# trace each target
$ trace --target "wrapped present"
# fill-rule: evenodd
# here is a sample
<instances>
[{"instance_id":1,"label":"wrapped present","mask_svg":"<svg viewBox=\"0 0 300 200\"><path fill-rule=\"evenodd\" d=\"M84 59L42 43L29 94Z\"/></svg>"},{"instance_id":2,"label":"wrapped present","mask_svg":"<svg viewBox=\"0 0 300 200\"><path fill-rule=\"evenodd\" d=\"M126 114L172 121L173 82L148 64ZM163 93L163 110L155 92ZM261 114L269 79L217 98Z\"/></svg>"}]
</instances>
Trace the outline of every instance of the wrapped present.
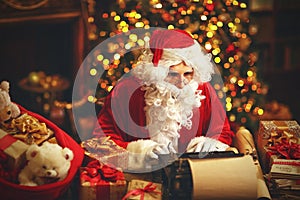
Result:
<instances>
[{"instance_id":1,"label":"wrapped present","mask_svg":"<svg viewBox=\"0 0 300 200\"><path fill-rule=\"evenodd\" d=\"M28 145L21 141L11 136L11 135L4 131L0 129L0 150L7 156L5 159L6 163L5 164L7 169L12 170L18 170L22 167L21 166L25 164L26 159L25 154L28 148Z\"/></svg>"},{"instance_id":2,"label":"wrapped present","mask_svg":"<svg viewBox=\"0 0 300 200\"><path fill-rule=\"evenodd\" d=\"M278 121L274 120L272 121L260 121L259 129L256 135L257 147L263 169L265 173L268 173L271 167L270 164L271 164L270 159L275 156L275 157L287 159L300 159L300 127L297 121Z\"/></svg>"},{"instance_id":3,"label":"wrapped present","mask_svg":"<svg viewBox=\"0 0 300 200\"><path fill-rule=\"evenodd\" d=\"M7 132L12 135L16 138L20 140L21 140L27 144L31 144L35 143L39 145L40 144L48 139L53 136L54 132L50 129L47 127L46 123L42 122L41 122L35 117L26 113L24 113L18 117L11 120L10 123L7 123L0 128L2 128Z\"/></svg>"},{"instance_id":4,"label":"wrapped present","mask_svg":"<svg viewBox=\"0 0 300 200\"><path fill-rule=\"evenodd\" d=\"M126 191L126 183L124 175L121 171L107 165L101 163L97 160L92 160L94 161L89 162L86 167L81 167L80 172L80 177L79 200L93 200L100 199L107 200L117 200L121 199L124 195Z\"/></svg>"},{"instance_id":5,"label":"wrapped present","mask_svg":"<svg viewBox=\"0 0 300 200\"><path fill-rule=\"evenodd\" d=\"M273 197L277 199L299 199L300 191L300 160L280 159L279 159L274 156L270 159L272 164L271 166L270 173L266 175L267 179L266 178L269 188L270 192L271 192ZM291 198L294 197L296 198Z\"/></svg>"},{"instance_id":6,"label":"wrapped present","mask_svg":"<svg viewBox=\"0 0 300 200\"><path fill-rule=\"evenodd\" d=\"M98 160L102 163L119 167L121 167L123 171L127 169L128 167L128 151L125 149L119 146L112 140L111 140L109 136L105 137L96 137L83 141L81 144L85 151L85 154L90 157Z\"/></svg>"},{"instance_id":7,"label":"wrapped present","mask_svg":"<svg viewBox=\"0 0 300 200\"><path fill-rule=\"evenodd\" d=\"M275 179L275 183L276 183L278 188L284 191L284 190L288 191L286 190L293 191L297 191L299 195L300 187L300 180L298 179L290 180L292 179Z\"/></svg>"},{"instance_id":8,"label":"wrapped present","mask_svg":"<svg viewBox=\"0 0 300 200\"><path fill-rule=\"evenodd\" d=\"M162 184L156 183L140 180L131 180L128 185L128 191L126 195L121 199L123 200L161 200L162 198Z\"/></svg>"},{"instance_id":9,"label":"wrapped present","mask_svg":"<svg viewBox=\"0 0 300 200\"><path fill-rule=\"evenodd\" d=\"M279 143L276 143L276 144L272 146L268 146L264 147L265 151L265 164L266 172L269 172L272 167L272 165L278 161L278 160L285 159L288 161L286 162L298 162L300 158L300 144L292 143L282 139L283 140Z\"/></svg>"},{"instance_id":10,"label":"wrapped present","mask_svg":"<svg viewBox=\"0 0 300 200\"><path fill-rule=\"evenodd\" d=\"M296 160L278 159L276 158L272 160L272 164L270 172L271 178L278 179L286 179L299 180L300 178L300 160Z\"/></svg>"}]
</instances>

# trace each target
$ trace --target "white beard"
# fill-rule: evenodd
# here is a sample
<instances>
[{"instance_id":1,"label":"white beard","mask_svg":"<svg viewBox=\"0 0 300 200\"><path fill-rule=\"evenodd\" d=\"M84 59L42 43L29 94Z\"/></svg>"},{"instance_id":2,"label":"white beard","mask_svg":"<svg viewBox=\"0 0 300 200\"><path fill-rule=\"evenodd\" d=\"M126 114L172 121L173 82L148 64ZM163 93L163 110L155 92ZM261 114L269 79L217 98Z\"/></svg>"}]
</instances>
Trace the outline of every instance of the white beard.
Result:
<instances>
[{"instance_id":1,"label":"white beard","mask_svg":"<svg viewBox=\"0 0 300 200\"><path fill-rule=\"evenodd\" d=\"M178 140L180 136L179 132L182 126L189 130L192 128L193 109L201 107L201 99L205 99L205 96L201 95L201 91L197 90L198 86L198 83L192 80L189 84L180 89L173 85L164 81L161 81L156 84L152 84L148 86L144 86L143 89L146 91L145 96L145 101L146 105L145 108L147 124L148 132L149 130L150 139L160 144L163 144L170 148L171 146L178 153Z\"/></svg>"}]
</instances>

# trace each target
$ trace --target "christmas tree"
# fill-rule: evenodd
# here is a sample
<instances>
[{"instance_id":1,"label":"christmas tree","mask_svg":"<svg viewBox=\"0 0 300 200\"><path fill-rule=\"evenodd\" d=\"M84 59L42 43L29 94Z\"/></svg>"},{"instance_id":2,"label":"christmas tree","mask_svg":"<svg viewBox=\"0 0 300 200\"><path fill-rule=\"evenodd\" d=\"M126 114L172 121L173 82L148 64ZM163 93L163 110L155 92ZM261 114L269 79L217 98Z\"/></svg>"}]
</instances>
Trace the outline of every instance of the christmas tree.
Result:
<instances>
[{"instance_id":1,"label":"christmas tree","mask_svg":"<svg viewBox=\"0 0 300 200\"><path fill-rule=\"evenodd\" d=\"M104 1L88 0L84 5L85 9L86 25L88 33L89 50L108 38L120 33L129 33L133 29L148 29L151 27L159 27L169 29L182 29L190 32L193 36L208 52L212 54L212 59L217 65L223 79L224 85L217 83L212 83L220 99L224 101L230 122L238 126L242 125L253 130L256 126L258 117L263 114L264 97L267 92L266 88L259 78L259 73L257 64L258 60L258 54L254 47L254 42L251 37L257 33L257 27L251 23L248 5L246 1L228 0L120 0L109 3ZM98 89L95 96L90 96L88 100L93 101L98 98L106 95L113 87L118 79L125 73L129 72L133 66L137 58L133 50L132 53L126 54L115 53L113 61L106 59L104 55L98 52L97 59L106 71L98 82ZM145 42L132 34L128 34L129 39L121 44L110 44L111 53L118 52L119 47L129 49L134 46L143 46ZM91 77L97 73L97 69L90 69Z\"/></svg>"}]
</instances>

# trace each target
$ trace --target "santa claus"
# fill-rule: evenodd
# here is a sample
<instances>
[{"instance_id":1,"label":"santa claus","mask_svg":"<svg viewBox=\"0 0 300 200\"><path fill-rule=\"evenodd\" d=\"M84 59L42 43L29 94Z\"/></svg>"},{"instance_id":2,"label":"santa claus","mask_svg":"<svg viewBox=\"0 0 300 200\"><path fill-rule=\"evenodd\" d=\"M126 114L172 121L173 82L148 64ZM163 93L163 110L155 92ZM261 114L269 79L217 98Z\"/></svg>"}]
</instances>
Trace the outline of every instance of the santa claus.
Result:
<instances>
[{"instance_id":1,"label":"santa claus","mask_svg":"<svg viewBox=\"0 0 300 200\"><path fill-rule=\"evenodd\" d=\"M147 161L158 159L161 154L192 152L224 151L231 145L234 134L231 129L223 106L210 83L214 69L210 54L206 54L196 40L187 32L180 30L174 30L156 29L151 35L149 43L150 48L142 54L136 67L129 73L121 79L107 97L98 117L99 127L92 133L97 136L109 136L115 143L131 152L131 162L137 166L146 165Z\"/></svg>"}]
</instances>

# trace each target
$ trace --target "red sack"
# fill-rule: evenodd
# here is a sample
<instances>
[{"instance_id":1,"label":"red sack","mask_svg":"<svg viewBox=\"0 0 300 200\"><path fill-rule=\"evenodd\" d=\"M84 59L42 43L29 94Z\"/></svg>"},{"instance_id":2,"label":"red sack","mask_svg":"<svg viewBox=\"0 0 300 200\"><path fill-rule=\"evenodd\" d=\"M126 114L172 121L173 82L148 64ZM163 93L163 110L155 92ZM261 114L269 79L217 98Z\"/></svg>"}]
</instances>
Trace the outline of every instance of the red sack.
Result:
<instances>
[{"instance_id":1,"label":"red sack","mask_svg":"<svg viewBox=\"0 0 300 200\"><path fill-rule=\"evenodd\" d=\"M74 155L69 172L67 176L64 180L53 183L43 185L34 187L28 186L19 185L8 181L0 177L0 195L1 199L10 200L41 200L39 199L48 200L52 200L56 199L62 195L68 188L82 163L84 155L84 151L83 150L78 143L74 140L66 133L53 123L40 115L29 111L24 108L19 106L22 113L27 113L32 116L37 118L41 122L45 122L48 128L54 131L54 134L59 145L63 147L67 147L73 151Z\"/></svg>"}]
</instances>

